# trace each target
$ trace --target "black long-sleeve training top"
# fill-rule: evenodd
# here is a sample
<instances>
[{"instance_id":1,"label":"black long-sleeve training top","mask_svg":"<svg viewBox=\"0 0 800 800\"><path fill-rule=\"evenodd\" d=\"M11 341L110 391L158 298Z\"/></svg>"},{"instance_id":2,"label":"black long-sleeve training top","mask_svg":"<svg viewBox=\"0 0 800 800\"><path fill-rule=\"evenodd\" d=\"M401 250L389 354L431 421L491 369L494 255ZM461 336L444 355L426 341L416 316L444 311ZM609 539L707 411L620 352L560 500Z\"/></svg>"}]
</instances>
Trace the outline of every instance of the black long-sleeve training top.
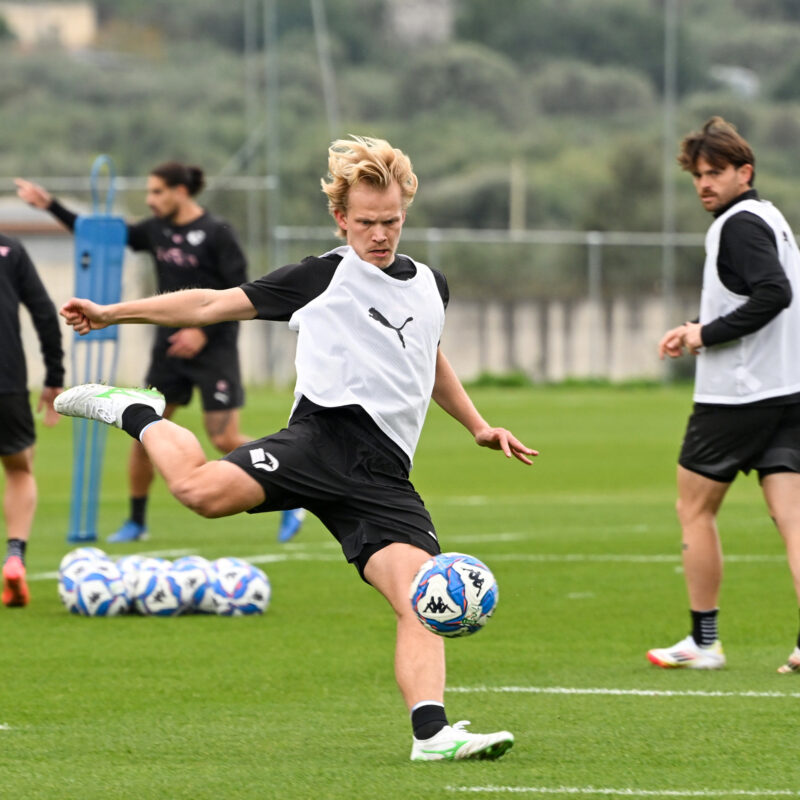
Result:
<instances>
[{"instance_id":1,"label":"black long-sleeve training top","mask_svg":"<svg viewBox=\"0 0 800 800\"><path fill-rule=\"evenodd\" d=\"M734 311L703 326L702 337L704 345L711 346L734 340L760 329L792 302L792 292L790 283L780 262L774 232L764 220L747 210L734 214L725 221L721 231L717 264L719 279L728 290L749 298ZM742 194L714 214L719 216L738 203L747 199L759 199L755 189Z\"/></svg>"},{"instance_id":2,"label":"black long-sleeve training top","mask_svg":"<svg viewBox=\"0 0 800 800\"><path fill-rule=\"evenodd\" d=\"M0 234L0 343L0 394L21 393L27 391L27 368L21 335L19 311L20 303L28 309L38 336L45 367L44 385L50 387L62 387L64 383L63 353L59 318L54 304L47 292L41 279L24 247L17 240Z\"/></svg>"}]
</instances>

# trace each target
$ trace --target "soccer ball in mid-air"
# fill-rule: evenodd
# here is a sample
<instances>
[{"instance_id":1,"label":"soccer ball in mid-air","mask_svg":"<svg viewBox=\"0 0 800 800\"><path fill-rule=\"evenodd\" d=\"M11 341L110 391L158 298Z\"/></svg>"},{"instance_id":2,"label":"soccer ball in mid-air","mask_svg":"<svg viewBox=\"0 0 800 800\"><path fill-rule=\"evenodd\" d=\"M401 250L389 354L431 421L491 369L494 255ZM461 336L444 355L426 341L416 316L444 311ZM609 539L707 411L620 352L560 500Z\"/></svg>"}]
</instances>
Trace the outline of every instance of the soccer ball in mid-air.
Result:
<instances>
[{"instance_id":1,"label":"soccer ball in mid-air","mask_svg":"<svg viewBox=\"0 0 800 800\"><path fill-rule=\"evenodd\" d=\"M130 604L129 597L120 571L114 563L107 559L88 561L89 567L82 572L75 582L75 603L74 612L86 616L114 616L128 612ZM79 567L83 562L78 560L72 566Z\"/></svg>"},{"instance_id":2,"label":"soccer ball in mid-air","mask_svg":"<svg viewBox=\"0 0 800 800\"><path fill-rule=\"evenodd\" d=\"M132 599L135 610L142 615L165 616L175 616L183 613L187 610L187 606L182 599L181 587L170 569L140 569L136 574Z\"/></svg>"},{"instance_id":3,"label":"soccer ball in mid-air","mask_svg":"<svg viewBox=\"0 0 800 800\"><path fill-rule=\"evenodd\" d=\"M211 584L211 598L216 614L228 616L259 614L265 611L270 601L271 589L268 578L262 570L243 560L232 558L221 558L211 563L215 574Z\"/></svg>"},{"instance_id":4,"label":"soccer ball in mid-air","mask_svg":"<svg viewBox=\"0 0 800 800\"><path fill-rule=\"evenodd\" d=\"M486 565L472 556L451 552L434 556L422 565L412 583L410 591L411 604L420 622L427 628L437 634L448 637L457 637L472 634L480 630L495 610L498 599L498 588L495 578Z\"/></svg>"}]
</instances>

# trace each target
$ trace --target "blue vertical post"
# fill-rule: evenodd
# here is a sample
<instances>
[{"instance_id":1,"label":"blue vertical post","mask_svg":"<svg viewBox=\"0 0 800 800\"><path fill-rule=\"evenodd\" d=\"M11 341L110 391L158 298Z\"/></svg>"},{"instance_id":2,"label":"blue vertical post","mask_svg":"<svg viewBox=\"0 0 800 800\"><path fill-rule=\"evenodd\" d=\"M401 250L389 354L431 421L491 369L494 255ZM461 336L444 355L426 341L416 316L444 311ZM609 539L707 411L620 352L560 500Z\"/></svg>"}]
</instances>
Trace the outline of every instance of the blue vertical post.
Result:
<instances>
[{"instance_id":1,"label":"blue vertical post","mask_svg":"<svg viewBox=\"0 0 800 800\"><path fill-rule=\"evenodd\" d=\"M116 303L121 299L122 268L127 237L127 226L124 219L111 215L114 193L114 168L110 157L103 155L94 160L91 175L93 214L78 216L75 225L75 295L102 304ZM90 542L97 540L97 521L105 438L108 427L96 421L75 418L73 425L73 471L70 516L67 540L71 542ZM72 349L72 383L114 383L118 353L118 330L116 326L90 331L82 337L75 333ZM110 175L104 213L100 211L98 184L100 172L106 166Z\"/></svg>"}]
</instances>

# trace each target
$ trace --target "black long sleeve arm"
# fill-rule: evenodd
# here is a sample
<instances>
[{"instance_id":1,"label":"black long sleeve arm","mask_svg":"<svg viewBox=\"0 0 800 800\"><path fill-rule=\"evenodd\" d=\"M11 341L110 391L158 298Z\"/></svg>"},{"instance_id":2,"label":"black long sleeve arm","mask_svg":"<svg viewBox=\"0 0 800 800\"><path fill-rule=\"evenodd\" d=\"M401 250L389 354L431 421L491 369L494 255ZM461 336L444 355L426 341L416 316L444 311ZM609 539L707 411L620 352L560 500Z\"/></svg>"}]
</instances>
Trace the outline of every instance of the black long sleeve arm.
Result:
<instances>
[{"instance_id":1,"label":"black long sleeve arm","mask_svg":"<svg viewBox=\"0 0 800 800\"><path fill-rule=\"evenodd\" d=\"M55 197L51 202L47 209L48 212L57 219L70 230L74 232L75 222L78 215L70 210L64 207Z\"/></svg>"},{"instance_id":2,"label":"black long sleeve arm","mask_svg":"<svg viewBox=\"0 0 800 800\"><path fill-rule=\"evenodd\" d=\"M711 346L734 340L762 328L793 301L791 286L778 257L777 245L772 229L757 215L744 211L730 217L722 228L717 264L720 280L730 291L747 297L746 301L732 312L703 326L701 334L704 345Z\"/></svg>"}]
</instances>

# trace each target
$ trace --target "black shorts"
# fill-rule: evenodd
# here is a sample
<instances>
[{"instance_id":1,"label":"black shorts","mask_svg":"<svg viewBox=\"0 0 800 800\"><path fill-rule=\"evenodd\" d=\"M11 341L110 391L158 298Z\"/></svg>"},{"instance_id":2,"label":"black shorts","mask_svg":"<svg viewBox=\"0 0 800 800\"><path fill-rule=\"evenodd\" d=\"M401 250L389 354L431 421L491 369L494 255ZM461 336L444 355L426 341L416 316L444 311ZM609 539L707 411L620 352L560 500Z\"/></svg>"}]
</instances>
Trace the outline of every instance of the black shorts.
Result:
<instances>
[{"instance_id":1,"label":"black shorts","mask_svg":"<svg viewBox=\"0 0 800 800\"><path fill-rule=\"evenodd\" d=\"M719 482L732 482L739 471L746 473L755 468L760 476L776 472L800 472L800 404L789 405L727 406L696 404L689 419L679 458L679 464L687 469Z\"/></svg>"},{"instance_id":2,"label":"black shorts","mask_svg":"<svg viewBox=\"0 0 800 800\"><path fill-rule=\"evenodd\" d=\"M240 373L238 347L216 347L191 359L168 357L159 349L154 349L145 384L155 387L163 393L168 404L189 405L194 387L200 390L203 411L219 411L240 408L244 403L244 393Z\"/></svg>"},{"instance_id":3,"label":"black shorts","mask_svg":"<svg viewBox=\"0 0 800 800\"><path fill-rule=\"evenodd\" d=\"M35 427L28 392L11 394L0 394L0 456L7 456L16 454L35 444Z\"/></svg>"},{"instance_id":4,"label":"black shorts","mask_svg":"<svg viewBox=\"0 0 800 800\"><path fill-rule=\"evenodd\" d=\"M357 567L362 578L366 562L374 552L394 542L410 543L433 555L441 552L430 515L408 478L407 466L377 439L383 435L365 413L343 409L316 412L291 423L287 429L240 447L223 457L245 470L263 486L267 497L266 502L248 511L254 513L302 507L315 514L340 543L346 559Z\"/></svg>"}]
</instances>

